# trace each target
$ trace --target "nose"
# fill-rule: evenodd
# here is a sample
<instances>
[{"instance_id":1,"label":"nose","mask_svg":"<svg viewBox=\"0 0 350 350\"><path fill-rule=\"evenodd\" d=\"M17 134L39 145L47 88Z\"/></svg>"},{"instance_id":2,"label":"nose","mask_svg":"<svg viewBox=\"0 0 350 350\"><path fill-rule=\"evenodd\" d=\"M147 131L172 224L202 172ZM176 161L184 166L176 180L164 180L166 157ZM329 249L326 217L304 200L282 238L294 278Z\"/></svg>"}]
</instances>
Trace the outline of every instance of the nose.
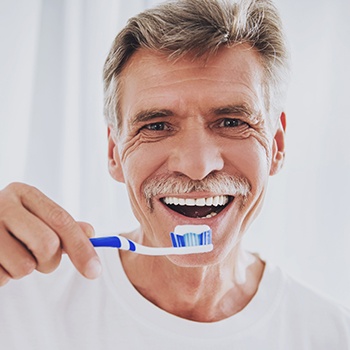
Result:
<instances>
[{"instance_id":1,"label":"nose","mask_svg":"<svg viewBox=\"0 0 350 350\"><path fill-rule=\"evenodd\" d=\"M223 160L220 148L213 136L203 130L198 130L194 131L193 129L190 131L184 132L181 137L174 139L174 146L168 159L168 171L181 173L194 180L201 180L203 179L212 172L222 170L224 166L224 160Z\"/></svg>"}]
</instances>

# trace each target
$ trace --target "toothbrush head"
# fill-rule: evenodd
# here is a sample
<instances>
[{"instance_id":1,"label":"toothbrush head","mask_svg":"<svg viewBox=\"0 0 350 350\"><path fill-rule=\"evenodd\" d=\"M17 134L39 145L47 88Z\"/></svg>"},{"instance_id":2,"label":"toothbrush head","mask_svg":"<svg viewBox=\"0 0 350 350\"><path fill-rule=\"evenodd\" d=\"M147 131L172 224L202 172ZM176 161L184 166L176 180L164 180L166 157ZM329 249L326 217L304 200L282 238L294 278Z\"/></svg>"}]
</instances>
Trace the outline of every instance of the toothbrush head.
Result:
<instances>
[{"instance_id":1,"label":"toothbrush head","mask_svg":"<svg viewBox=\"0 0 350 350\"><path fill-rule=\"evenodd\" d=\"M188 247L201 246L212 245L212 231L208 225L179 225L175 227L175 231L170 233L173 247Z\"/></svg>"}]
</instances>

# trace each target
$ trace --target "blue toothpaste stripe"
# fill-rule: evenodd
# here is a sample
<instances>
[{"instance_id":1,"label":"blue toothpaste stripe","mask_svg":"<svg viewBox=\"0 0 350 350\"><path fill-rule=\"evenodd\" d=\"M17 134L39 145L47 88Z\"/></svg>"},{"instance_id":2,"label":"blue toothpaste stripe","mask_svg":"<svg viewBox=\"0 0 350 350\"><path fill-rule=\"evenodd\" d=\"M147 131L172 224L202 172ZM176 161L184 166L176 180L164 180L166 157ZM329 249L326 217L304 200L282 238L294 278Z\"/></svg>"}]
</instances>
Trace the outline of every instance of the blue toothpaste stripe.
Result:
<instances>
[{"instance_id":1,"label":"blue toothpaste stripe","mask_svg":"<svg viewBox=\"0 0 350 350\"><path fill-rule=\"evenodd\" d=\"M211 236L211 230L207 230L199 234L191 232L187 233L183 235L179 234L176 234L172 232L170 234L173 247L183 247L190 246L207 245L212 243Z\"/></svg>"},{"instance_id":2,"label":"blue toothpaste stripe","mask_svg":"<svg viewBox=\"0 0 350 350\"><path fill-rule=\"evenodd\" d=\"M174 247L178 247L178 245L176 237L174 233L172 232L170 234L173 248Z\"/></svg>"}]
</instances>

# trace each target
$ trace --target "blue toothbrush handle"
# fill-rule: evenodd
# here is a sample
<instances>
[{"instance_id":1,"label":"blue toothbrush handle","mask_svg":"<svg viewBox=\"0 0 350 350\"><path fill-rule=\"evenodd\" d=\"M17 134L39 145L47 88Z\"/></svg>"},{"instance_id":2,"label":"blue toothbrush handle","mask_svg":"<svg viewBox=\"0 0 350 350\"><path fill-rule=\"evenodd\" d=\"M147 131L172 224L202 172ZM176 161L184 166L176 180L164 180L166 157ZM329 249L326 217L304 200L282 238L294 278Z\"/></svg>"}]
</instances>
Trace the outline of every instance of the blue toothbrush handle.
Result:
<instances>
[{"instance_id":1,"label":"blue toothbrush handle","mask_svg":"<svg viewBox=\"0 0 350 350\"><path fill-rule=\"evenodd\" d=\"M110 247L127 250L133 251L137 250L134 242L123 237L121 238L117 236L108 236L106 237L102 237L90 238L90 240L94 247Z\"/></svg>"}]
</instances>

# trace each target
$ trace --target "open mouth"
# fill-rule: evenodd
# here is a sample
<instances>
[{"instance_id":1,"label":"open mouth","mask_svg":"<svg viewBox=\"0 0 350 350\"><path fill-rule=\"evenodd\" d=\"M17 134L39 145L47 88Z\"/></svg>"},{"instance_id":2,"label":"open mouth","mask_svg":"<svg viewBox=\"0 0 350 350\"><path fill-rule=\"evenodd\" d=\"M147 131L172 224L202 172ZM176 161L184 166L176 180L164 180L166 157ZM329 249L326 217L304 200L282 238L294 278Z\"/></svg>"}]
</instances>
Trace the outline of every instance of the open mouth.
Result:
<instances>
[{"instance_id":1,"label":"open mouth","mask_svg":"<svg viewBox=\"0 0 350 350\"><path fill-rule=\"evenodd\" d=\"M218 196L193 199L195 198L189 198L165 197L160 199L167 207L176 212L187 217L196 218L210 218L215 216L221 212L234 198L233 196L223 195Z\"/></svg>"}]
</instances>

